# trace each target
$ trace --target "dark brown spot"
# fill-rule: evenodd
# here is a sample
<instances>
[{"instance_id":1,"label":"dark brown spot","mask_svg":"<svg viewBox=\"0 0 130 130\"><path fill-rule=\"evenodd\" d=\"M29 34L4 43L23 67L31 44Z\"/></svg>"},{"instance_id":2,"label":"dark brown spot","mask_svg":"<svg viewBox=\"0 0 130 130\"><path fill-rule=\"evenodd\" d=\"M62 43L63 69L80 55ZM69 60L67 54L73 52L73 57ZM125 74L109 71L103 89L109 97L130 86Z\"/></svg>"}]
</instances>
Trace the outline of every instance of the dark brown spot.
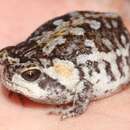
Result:
<instances>
[{"instance_id":1,"label":"dark brown spot","mask_svg":"<svg viewBox=\"0 0 130 130\"><path fill-rule=\"evenodd\" d=\"M118 67L118 69L120 73L121 76L119 77L125 76L125 72L124 74L123 69L124 64L123 61L122 56L117 56L116 62Z\"/></svg>"},{"instance_id":2,"label":"dark brown spot","mask_svg":"<svg viewBox=\"0 0 130 130\"><path fill-rule=\"evenodd\" d=\"M87 92L91 87L92 89L93 84L89 81L88 80L84 80L84 86L86 86L85 89Z\"/></svg>"},{"instance_id":3,"label":"dark brown spot","mask_svg":"<svg viewBox=\"0 0 130 130\"><path fill-rule=\"evenodd\" d=\"M116 79L111 69L111 65L108 61L104 60L103 60L105 64L105 68L107 75L111 77L111 81L115 81Z\"/></svg>"},{"instance_id":4,"label":"dark brown spot","mask_svg":"<svg viewBox=\"0 0 130 130\"><path fill-rule=\"evenodd\" d=\"M105 93L108 93L109 91L110 90L105 90Z\"/></svg>"},{"instance_id":5,"label":"dark brown spot","mask_svg":"<svg viewBox=\"0 0 130 130\"><path fill-rule=\"evenodd\" d=\"M79 66L75 67L78 69L79 73L80 80L83 80L84 78L84 73L81 67Z\"/></svg>"},{"instance_id":6,"label":"dark brown spot","mask_svg":"<svg viewBox=\"0 0 130 130\"><path fill-rule=\"evenodd\" d=\"M89 71L88 72L89 76L92 76L93 70L93 61L89 60L87 60L85 64Z\"/></svg>"},{"instance_id":7,"label":"dark brown spot","mask_svg":"<svg viewBox=\"0 0 130 130\"><path fill-rule=\"evenodd\" d=\"M94 61L88 60L85 62L86 67L88 68L92 68L93 62Z\"/></svg>"},{"instance_id":8,"label":"dark brown spot","mask_svg":"<svg viewBox=\"0 0 130 130\"><path fill-rule=\"evenodd\" d=\"M94 61L93 66L96 72L99 73L100 73L100 70L98 66L98 62L96 61Z\"/></svg>"},{"instance_id":9,"label":"dark brown spot","mask_svg":"<svg viewBox=\"0 0 130 130\"><path fill-rule=\"evenodd\" d=\"M98 66L98 62L96 61L87 60L85 64L88 69L89 67L89 72L88 72L91 77L93 75L91 74L95 71L98 73L100 73L100 70Z\"/></svg>"},{"instance_id":10,"label":"dark brown spot","mask_svg":"<svg viewBox=\"0 0 130 130\"><path fill-rule=\"evenodd\" d=\"M65 88L65 86L61 85L57 80L53 79L47 75L44 74L45 78L46 79L44 79L39 82L39 86L43 89L51 89L54 88L52 89L57 88L64 90Z\"/></svg>"},{"instance_id":11,"label":"dark brown spot","mask_svg":"<svg viewBox=\"0 0 130 130\"><path fill-rule=\"evenodd\" d=\"M14 68L12 66L8 65L4 68L3 74L4 72L4 74L7 78L8 79L11 81L13 76L15 72Z\"/></svg>"},{"instance_id":12,"label":"dark brown spot","mask_svg":"<svg viewBox=\"0 0 130 130\"><path fill-rule=\"evenodd\" d=\"M100 52L106 52L107 53L111 51L104 43L103 45L102 38L102 37L100 33L97 33L95 41L96 45L96 46Z\"/></svg>"},{"instance_id":13,"label":"dark brown spot","mask_svg":"<svg viewBox=\"0 0 130 130\"><path fill-rule=\"evenodd\" d=\"M127 65L130 66L130 58L127 56L125 57Z\"/></svg>"},{"instance_id":14,"label":"dark brown spot","mask_svg":"<svg viewBox=\"0 0 130 130\"><path fill-rule=\"evenodd\" d=\"M111 30L115 33L114 34L119 41L119 44L124 48L125 48L125 44L123 42L122 44L121 36L122 34L126 35L124 34L125 30L126 30L122 21L121 18L118 18L118 25L119 25L117 29L115 29ZM127 42L127 39L126 40Z\"/></svg>"}]
</instances>

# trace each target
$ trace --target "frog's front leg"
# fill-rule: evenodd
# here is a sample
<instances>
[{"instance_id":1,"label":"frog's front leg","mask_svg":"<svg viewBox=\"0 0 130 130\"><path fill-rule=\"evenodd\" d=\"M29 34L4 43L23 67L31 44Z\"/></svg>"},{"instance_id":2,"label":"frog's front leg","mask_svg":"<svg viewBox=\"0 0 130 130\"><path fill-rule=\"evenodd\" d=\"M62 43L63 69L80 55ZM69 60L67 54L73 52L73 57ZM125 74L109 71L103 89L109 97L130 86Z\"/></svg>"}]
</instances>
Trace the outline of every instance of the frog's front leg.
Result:
<instances>
[{"instance_id":1,"label":"frog's front leg","mask_svg":"<svg viewBox=\"0 0 130 130\"><path fill-rule=\"evenodd\" d=\"M87 84L84 83L85 86L82 87L82 85L78 86L77 90L75 92L72 104L72 106L62 107L61 112L60 110L61 115L61 119L65 119L71 117L77 116L80 115L85 112L87 108L89 103L92 96L92 87L90 83L88 85L88 81Z\"/></svg>"},{"instance_id":2,"label":"frog's front leg","mask_svg":"<svg viewBox=\"0 0 130 130\"><path fill-rule=\"evenodd\" d=\"M74 117L82 114L83 113L84 113L88 106L90 99L88 98L86 98L85 101L80 101L80 99L76 99L75 104L74 102L72 106L70 105L58 106L55 108L49 109L49 112L47 113L52 114L61 114L61 120L71 117Z\"/></svg>"},{"instance_id":3,"label":"frog's front leg","mask_svg":"<svg viewBox=\"0 0 130 130\"><path fill-rule=\"evenodd\" d=\"M89 99L85 99L87 100L84 102L78 102L80 101L77 102L72 106L66 108L62 108L61 113L61 119L65 119L70 117L74 117L80 115L86 111L84 110L86 110L89 103Z\"/></svg>"}]
</instances>

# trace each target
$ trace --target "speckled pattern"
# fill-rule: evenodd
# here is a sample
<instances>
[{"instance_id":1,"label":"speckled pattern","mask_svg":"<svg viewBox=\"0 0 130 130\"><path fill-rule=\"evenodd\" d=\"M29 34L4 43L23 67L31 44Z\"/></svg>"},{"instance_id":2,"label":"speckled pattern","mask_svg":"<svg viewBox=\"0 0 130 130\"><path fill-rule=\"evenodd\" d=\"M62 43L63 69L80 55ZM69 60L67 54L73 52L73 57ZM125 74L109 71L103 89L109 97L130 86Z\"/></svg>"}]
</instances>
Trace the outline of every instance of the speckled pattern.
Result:
<instances>
[{"instance_id":1,"label":"speckled pattern","mask_svg":"<svg viewBox=\"0 0 130 130\"><path fill-rule=\"evenodd\" d=\"M49 21L42 25L35 31L24 41L15 46L3 48L0 52L0 62L3 66L3 71L1 75L1 79L3 84L9 89L15 92L20 93L35 101L45 103L57 105L63 105L55 111L62 115L62 119L79 115L83 113L86 109L90 101L106 96L110 95L120 89L121 89L121 85L129 83L130 77L130 37L128 32L122 21L121 17L114 13L105 13L82 11L75 11L53 19Z\"/></svg>"}]
</instances>

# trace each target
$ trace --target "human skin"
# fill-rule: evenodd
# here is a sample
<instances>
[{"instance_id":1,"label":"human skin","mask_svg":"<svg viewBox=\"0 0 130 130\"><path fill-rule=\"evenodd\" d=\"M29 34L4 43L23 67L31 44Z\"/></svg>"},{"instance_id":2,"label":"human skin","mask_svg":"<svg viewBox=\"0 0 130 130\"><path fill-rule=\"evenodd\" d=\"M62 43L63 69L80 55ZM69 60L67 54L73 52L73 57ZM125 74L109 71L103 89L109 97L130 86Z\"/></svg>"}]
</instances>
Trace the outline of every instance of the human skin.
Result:
<instances>
[{"instance_id":1,"label":"human skin","mask_svg":"<svg viewBox=\"0 0 130 130\"><path fill-rule=\"evenodd\" d=\"M118 93L110 97L100 100L92 102L84 114L78 117L68 119L60 122L59 116L53 115L48 115L47 112L50 107L46 105L35 103L23 97L22 98L22 102L20 97L16 95L9 96L9 92L1 84L0 91L0 130L124 130L130 130L130 85L124 87L125 89ZM130 3L126 0L91 0L91 2L88 0L0 0L0 48L7 46L14 45L26 39L29 35L32 32L40 25L51 18L65 13L70 11L79 10L84 10L111 11L118 12L122 16L125 23L130 31L130 19L128 7L130 6Z\"/></svg>"}]
</instances>

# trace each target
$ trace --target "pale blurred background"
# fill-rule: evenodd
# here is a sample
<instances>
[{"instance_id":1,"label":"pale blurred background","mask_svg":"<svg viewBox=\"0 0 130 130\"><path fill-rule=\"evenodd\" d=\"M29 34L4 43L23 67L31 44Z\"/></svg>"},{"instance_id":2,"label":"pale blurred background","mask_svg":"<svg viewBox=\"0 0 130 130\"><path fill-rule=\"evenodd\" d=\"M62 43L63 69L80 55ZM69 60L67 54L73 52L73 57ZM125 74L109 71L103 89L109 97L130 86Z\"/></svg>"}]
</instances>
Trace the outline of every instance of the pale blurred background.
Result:
<instances>
[{"instance_id":1,"label":"pale blurred background","mask_svg":"<svg viewBox=\"0 0 130 130\"><path fill-rule=\"evenodd\" d=\"M0 42L2 45L2 47L8 43L13 44L25 39L30 33L47 20L54 17L65 13L70 11L79 10L90 10L101 11L116 12L120 14L124 19L125 22L129 29L130 29L130 0L0 0L0 34L1 34L0 38Z\"/></svg>"},{"instance_id":2,"label":"pale blurred background","mask_svg":"<svg viewBox=\"0 0 130 130\"><path fill-rule=\"evenodd\" d=\"M47 109L42 105L34 103L26 99L23 107L17 96L10 98L8 96L8 91L0 87L0 130L130 130L130 88L125 90L120 93L108 98L91 103L88 109L82 116L61 122L58 116L48 116L46 113ZM11 45L16 44L24 40L40 25L51 18L58 16L71 11L78 10L89 10L113 12L117 12L122 16L124 21L126 25L130 31L130 0L0 0L0 48Z\"/></svg>"}]
</instances>

